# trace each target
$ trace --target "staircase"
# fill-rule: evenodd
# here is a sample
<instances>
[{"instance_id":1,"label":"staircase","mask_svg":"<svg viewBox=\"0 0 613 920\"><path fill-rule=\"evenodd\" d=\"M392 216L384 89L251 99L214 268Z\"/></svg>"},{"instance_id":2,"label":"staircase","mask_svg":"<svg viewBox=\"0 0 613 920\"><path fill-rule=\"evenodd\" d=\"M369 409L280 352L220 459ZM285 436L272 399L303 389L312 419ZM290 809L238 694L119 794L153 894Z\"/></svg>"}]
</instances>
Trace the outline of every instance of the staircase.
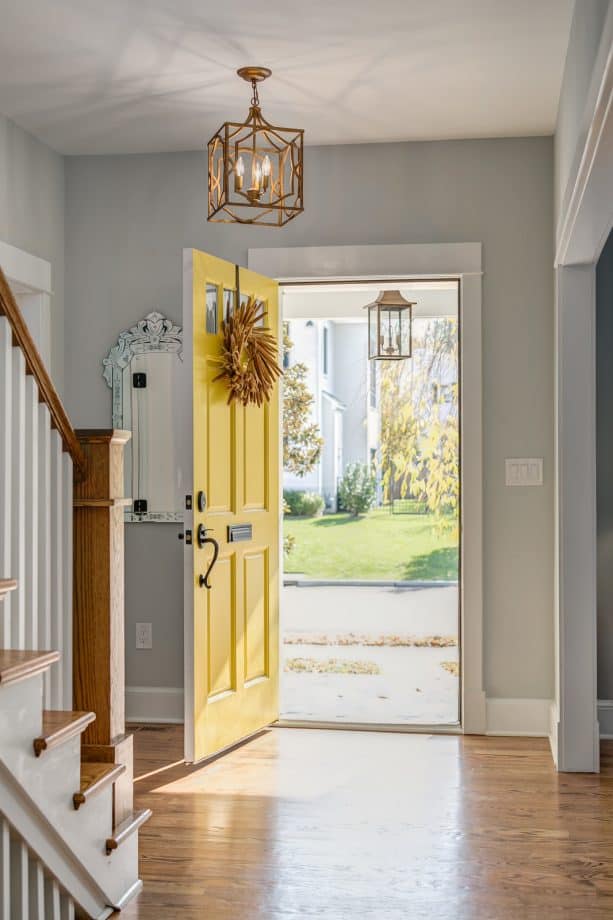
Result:
<instances>
[{"instance_id":1,"label":"staircase","mask_svg":"<svg viewBox=\"0 0 613 920\"><path fill-rule=\"evenodd\" d=\"M93 713L43 710L43 681L45 673L60 658L57 652L0 650L0 798L3 814L0 826L0 915L3 920L63 919L73 916L75 906L88 917L105 918L139 891L137 830L151 814L148 810L136 812L115 828L113 824L113 786L124 766L81 761L81 731L96 718Z\"/></svg>"},{"instance_id":2,"label":"staircase","mask_svg":"<svg viewBox=\"0 0 613 920\"><path fill-rule=\"evenodd\" d=\"M96 685L102 680L104 663L117 676L112 689L118 699L124 697L122 660L107 661L109 654L97 658L95 669L75 638L86 633L90 649L97 641L96 631L79 619L73 622L73 584L76 572L73 551L73 483L87 482L88 461L31 338L6 281L0 269L0 920L69 920L74 917L106 918L141 890L138 875L138 830L151 814L131 811L131 740L116 717L112 723L120 732L95 745L96 713L84 710L94 702L87 700L78 711L71 709L76 691L72 673L96 674ZM82 565L84 551L101 562L96 547L81 539L78 545ZM114 602L113 615L123 617L122 606ZM106 609L94 595L98 617ZM110 714L96 706L105 723Z\"/></svg>"}]
</instances>

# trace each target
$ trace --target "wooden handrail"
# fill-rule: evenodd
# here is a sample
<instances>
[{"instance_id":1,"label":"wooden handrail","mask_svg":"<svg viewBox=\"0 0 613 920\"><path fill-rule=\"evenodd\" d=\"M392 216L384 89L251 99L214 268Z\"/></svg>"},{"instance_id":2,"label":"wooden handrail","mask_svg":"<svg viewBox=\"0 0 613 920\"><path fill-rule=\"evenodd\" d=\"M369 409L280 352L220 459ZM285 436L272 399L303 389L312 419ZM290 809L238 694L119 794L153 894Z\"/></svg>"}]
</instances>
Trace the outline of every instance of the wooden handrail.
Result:
<instances>
[{"instance_id":1,"label":"wooden handrail","mask_svg":"<svg viewBox=\"0 0 613 920\"><path fill-rule=\"evenodd\" d=\"M86 466L86 458L59 396L52 382L13 295L4 273L0 270L0 315L6 316L12 330L13 344L21 348L24 355L27 372L35 378L38 388L40 401L45 403L49 410L52 425L58 432L62 440L63 449L70 454L75 470L80 476L84 474Z\"/></svg>"}]
</instances>

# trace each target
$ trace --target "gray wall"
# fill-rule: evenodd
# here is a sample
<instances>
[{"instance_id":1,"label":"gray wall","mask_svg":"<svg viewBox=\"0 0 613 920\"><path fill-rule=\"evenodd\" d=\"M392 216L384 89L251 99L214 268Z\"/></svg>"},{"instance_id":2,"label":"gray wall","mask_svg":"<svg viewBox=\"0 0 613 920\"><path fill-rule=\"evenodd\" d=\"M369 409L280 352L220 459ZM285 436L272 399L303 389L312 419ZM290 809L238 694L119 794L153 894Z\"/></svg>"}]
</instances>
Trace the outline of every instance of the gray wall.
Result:
<instances>
[{"instance_id":1,"label":"gray wall","mask_svg":"<svg viewBox=\"0 0 613 920\"><path fill-rule=\"evenodd\" d=\"M66 391L68 408L76 424L91 427L110 425L110 395L100 375L100 362L121 330L155 307L181 321L181 248L194 246L245 265L248 246L482 241L484 246L484 344L485 560L485 671L488 696L547 698L553 693L552 573L553 569L553 287L552 283L553 173L552 138L531 138L308 148L305 157L306 211L283 231L210 224L206 221L206 160L202 152L157 155L68 158L66 165L66 259ZM160 525L154 537L145 525L132 525L127 539L127 685L181 686L182 571L175 526ZM543 489L505 489L504 458L508 456L544 456L545 480ZM150 652L134 651L134 622L141 620L154 623L154 649Z\"/></svg>"},{"instance_id":2,"label":"gray wall","mask_svg":"<svg viewBox=\"0 0 613 920\"><path fill-rule=\"evenodd\" d=\"M558 111L555 139L555 217L557 221L570 180L574 177L578 164L576 157L578 150L583 150L586 131L589 125L584 122L584 111L592 78L595 60L602 36L603 25L613 0L576 0L570 33Z\"/></svg>"},{"instance_id":3,"label":"gray wall","mask_svg":"<svg viewBox=\"0 0 613 920\"><path fill-rule=\"evenodd\" d=\"M613 236L612 232L598 262L596 271L597 349L597 484L598 615L598 699L613 700L613 358Z\"/></svg>"},{"instance_id":4,"label":"gray wall","mask_svg":"<svg viewBox=\"0 0 613 920\"><path fill-rule=\"evenodd\" d=\"M0 240L51 262L53 294L51 305L51 363L50 372L59 391L63 390L64 326L64 165L63 158L0 114Z\"/></svg>"}]
</instances>

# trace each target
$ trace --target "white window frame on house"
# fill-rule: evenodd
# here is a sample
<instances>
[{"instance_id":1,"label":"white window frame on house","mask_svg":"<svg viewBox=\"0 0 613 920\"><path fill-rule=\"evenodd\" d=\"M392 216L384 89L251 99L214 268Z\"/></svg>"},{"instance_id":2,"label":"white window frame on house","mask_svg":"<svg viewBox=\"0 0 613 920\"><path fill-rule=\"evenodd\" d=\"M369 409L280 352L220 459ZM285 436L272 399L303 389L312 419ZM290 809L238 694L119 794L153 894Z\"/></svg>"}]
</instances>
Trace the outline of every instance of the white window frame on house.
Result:
<instances>
[{"instance_id":1,"label":"white window frame on house","mask_svg":"<svg viewBox=\"0 0 613 920\"><path fill-rule=\"evenodd\" d=\"M486 732L486 705L483 666L483 502L482 393L482 243L412 244L249 249L248 267L284 283L347 281L457 279L460 287L461 447L462 528L460 546L461 570L461 721L458 731L479 734Z\"/></svg>"}]
</instances>

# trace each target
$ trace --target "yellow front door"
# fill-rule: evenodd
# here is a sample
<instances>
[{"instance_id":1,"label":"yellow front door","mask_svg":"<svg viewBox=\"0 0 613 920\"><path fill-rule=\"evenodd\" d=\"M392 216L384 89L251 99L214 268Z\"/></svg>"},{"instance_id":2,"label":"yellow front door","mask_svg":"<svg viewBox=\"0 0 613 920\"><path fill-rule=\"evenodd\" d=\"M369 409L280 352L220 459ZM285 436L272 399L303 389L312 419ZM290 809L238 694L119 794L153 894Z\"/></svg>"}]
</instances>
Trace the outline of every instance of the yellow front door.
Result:
<instances>
[{"instance_id":1,"label":"yellow front door","mask_svg":"<svg viewBox=\"0 0 613 920\"><path fill-rule=\"evenodd\" d=\"M185 747L195 761L208 757L278 719L279 508L279 413L277 385L271 401L260 407L227 403L228 391L224 380L215 381L221 347L222 317L240 301L254 296L267 307L266 325L278 335L278 289L274 281L204 253L192 251L192 306L193 450L192 575L193 609L185 639L194 643L186 659L192 662L192 680L186 680L186 693L193 693L185 711L194 715L185 731L192 734Z\"/></svg>"}]
</instances>

